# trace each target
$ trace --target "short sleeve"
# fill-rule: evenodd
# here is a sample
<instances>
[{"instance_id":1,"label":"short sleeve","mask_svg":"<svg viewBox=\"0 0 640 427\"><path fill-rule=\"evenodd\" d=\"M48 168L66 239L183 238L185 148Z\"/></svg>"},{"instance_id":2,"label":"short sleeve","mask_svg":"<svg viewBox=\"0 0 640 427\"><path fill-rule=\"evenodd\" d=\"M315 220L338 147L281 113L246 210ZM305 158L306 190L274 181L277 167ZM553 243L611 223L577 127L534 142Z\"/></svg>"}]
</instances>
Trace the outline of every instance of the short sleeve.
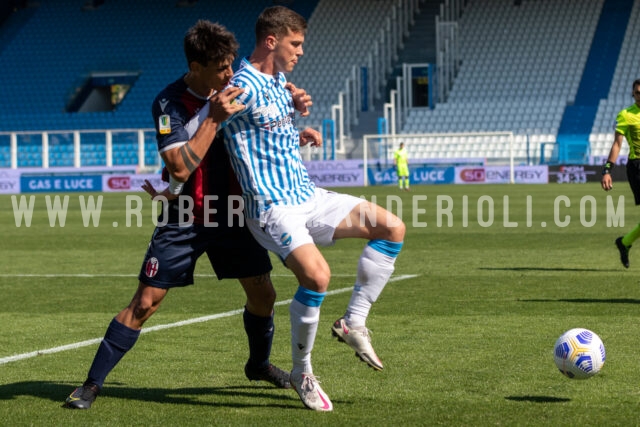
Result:
<instances>
[{"instance_id":1,"label":"short sleeve","mask_svg":"<svg viewBox=\"0 0 640 427\"><path fill-rule=\"evenodd\" d=\"M627 128L628 124L626 119L625 112L623 109L617 116L616 121L614 128L616 133L621 133L619 134L625 135Z\"/></svg>"}]
</instances>

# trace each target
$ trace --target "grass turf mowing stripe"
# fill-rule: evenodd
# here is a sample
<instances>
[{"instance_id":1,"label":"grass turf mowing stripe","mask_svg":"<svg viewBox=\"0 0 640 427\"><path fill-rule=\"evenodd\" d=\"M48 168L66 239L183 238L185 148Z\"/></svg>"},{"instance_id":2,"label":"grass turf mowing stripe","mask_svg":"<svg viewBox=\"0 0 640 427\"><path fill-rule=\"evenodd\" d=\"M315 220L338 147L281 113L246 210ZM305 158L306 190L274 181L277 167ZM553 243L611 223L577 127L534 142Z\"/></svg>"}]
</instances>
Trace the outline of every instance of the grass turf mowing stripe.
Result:
<instances>
[{"instance_id":1,"label":"grass turf mowing stripe","mask_svg":"<svg viewBox=\"0 0 640 427\"><path fill-rule=\"evenodd\" d=\"M0 358L0 365L31 358L46 354L52 354L69 350L73 350L91 345L100 343L103 338L92 339L47 349L41 350ZM194 318L168 324L158 325L142 329L140 333L145 333L193 324L205 322L221 318L242 314L245 308L221 313ZM353 287L348 287L330 291L327 291L326 296L334 295L350 291ZM417 277L417 275L401 275L392 278L388 282L393 282ZM281 301L277 302L273 305L278 306L291 303L291 299ZM82 277L84 275L77 275Z\"/></svg>"}]
</instances>

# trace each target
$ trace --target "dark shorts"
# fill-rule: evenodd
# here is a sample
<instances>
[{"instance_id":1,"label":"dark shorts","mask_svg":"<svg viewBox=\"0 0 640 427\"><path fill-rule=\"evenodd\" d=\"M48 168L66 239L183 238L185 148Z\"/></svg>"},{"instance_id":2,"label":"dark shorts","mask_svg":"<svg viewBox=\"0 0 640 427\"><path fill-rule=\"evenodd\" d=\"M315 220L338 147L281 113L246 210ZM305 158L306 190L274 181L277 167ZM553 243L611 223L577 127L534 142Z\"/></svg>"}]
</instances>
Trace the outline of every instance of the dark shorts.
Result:
<instances>
[{"instance_id":1,"label":"dark shorts","mask_svg":"<svg viewBox=\"0 0 640 427\"><path fill-rule=\"evenodd\" d=\"M632 160L628 160L626 166L627 178L635 199L635 204L640 206L640 159L636 159Z\"/></svg>"},{"instance_id":2,"label":"dark shorts","mask_svg":"<svg viewBox=\"0 0 640 427\"><path fill-rule=\"evenodd\" d=\"M247 227L207 227L197 224L185 227L170 223L155 229L153 234L138 277L141 282L147 285L165 289L193 284L193 275L197 259L205 252L218 279L251 277L268 273L272 268L268 252L255 241Z\"/></svg>"}]
</instances>

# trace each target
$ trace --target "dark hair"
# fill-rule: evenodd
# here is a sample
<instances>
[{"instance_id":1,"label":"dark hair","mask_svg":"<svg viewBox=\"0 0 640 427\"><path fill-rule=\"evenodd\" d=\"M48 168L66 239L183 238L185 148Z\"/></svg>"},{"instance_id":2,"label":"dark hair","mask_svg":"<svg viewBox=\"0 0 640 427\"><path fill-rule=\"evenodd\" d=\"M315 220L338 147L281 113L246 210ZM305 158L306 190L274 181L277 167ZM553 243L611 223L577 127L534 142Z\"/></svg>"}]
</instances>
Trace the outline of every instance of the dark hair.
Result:
<instances>
[{"instance_id":1,"label":"dark hair","mask_svg":"<svg viewBox=\"0 0 640 427\"><path fill-rule=\"evenodd\" d=\"M184 51L188 64L195 61L205 66L211 61L215 63L221 63L229 58L236 59L239 46L233 33L226 29L223 25L206 20L198 20L195 25L188 30L184 38Z\"/></svg>"},{"instance_id":2,"label":"dark hair","mask_svg":"<svg viewBox=\"0 0 640 427\"><path fill-rule=\"evenodd\" d=\"M287 35L289 31L294 32L305 33L307 28L307 22L303 17L294 11L283 6L273 6L265 9L257 19L255 28L256 42L257 43L265 39L270 35L274 35L278 39Z\"/></svg>"},{"instance_id":3,"label":"dark hair","mask_svg":"<svg viewBox=\"0 0 640 427\"><path fill-rule=\"evenodd\" d=\"M636 86L640 85L640 79L637 79L633 82L632 87L632 91L635 90Z\"/></svg>"}]
</instances>

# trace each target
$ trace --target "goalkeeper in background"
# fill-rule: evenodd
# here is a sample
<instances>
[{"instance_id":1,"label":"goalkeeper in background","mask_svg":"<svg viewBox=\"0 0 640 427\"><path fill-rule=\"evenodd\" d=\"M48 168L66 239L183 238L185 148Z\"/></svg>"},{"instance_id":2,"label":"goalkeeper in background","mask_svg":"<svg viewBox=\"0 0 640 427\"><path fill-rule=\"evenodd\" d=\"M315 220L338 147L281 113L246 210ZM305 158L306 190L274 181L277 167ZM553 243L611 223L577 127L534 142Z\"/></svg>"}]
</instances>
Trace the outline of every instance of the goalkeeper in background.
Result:
<instances>
[{"instance_id":1,"label":"goalkeeper in background","mask_svg":"<svg viewBox=\"0 0 640 427\"><path fill-rule=\"evenodd\" d=\"M629 144L630 149L626 167L626 172L628 181L634 196L636 206L640 205L640 79L636 79L632 85L632 93L635 103L629 107L620 111L616 119L614 139L607 161L604 166L601 183L602 187L605 191L611 190L613 186L610 172L614 166L623 143L624 137ZM620 260L625 268L629 268L629 251L634 241L640 237L640 222L633 229L623 236L618 237L615 242L620 254Z\"/></svg>"},{"instance_id":2,"label":"goalkeeper in background","mask_svg":"<svg viewBox=\"0 0 640 427\"><path fill-rule=\"evenodd\" d=\"M398 180L398 186L400 190L410 191L409 169L408 166L408 154L403 142L400 142L399 147L394 153L394 164L396 167L397 176Z\"/></svg>"}]
</instances>

